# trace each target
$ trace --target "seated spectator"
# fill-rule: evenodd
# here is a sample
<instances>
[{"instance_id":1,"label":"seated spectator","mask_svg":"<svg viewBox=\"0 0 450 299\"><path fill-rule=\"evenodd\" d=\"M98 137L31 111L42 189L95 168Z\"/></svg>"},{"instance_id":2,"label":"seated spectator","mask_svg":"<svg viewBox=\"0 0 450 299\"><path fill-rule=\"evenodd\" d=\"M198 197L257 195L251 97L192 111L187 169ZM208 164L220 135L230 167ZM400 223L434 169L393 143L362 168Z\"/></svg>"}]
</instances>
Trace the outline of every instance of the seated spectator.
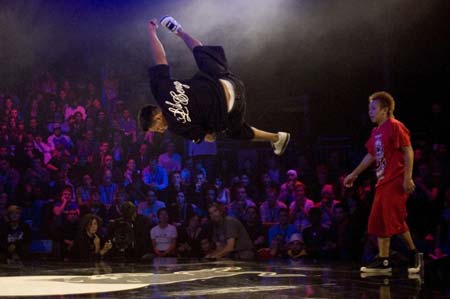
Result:
<instances>
[{"instance_id":1,"label":"seated spectator","mask_svg":"<svg viewBox=\"0 0 450 299\"><path fill-rule=\"evenodd\" d=\"M272 256L276 256L281 255L282 257L285 253L285 245L289 240L292 234L296 232L296 228L293 224L289 224L289 213L287 208L279 209L278 216L279 223L274 225L270 228L268 233L269 241L269 245L272 250Z\"/></svg>"},{"instance_id":2,"label":"seated spectator","mask_svg":"<svg viewBox=\"0 0 450 299\"><path fill-rule=\"evenodd\" d=\"M80 223L79 218L80 220L80 210L75 207L77 206L71 206L68 210L64 212L64 217L61 228L62 232L62 237L63 241L62 248L62 257L65 259L70 256L74 243L74 241L79 231Z\"/></svg>"},{"instance_id":3,"label":"seated spectator","mask_svg":"<svg viewBox=\"0 0 450 299\"><path fill-rule=\"evenodd\" d=\"M247 208L251 206L255 207L256 206L254 202L248 198L246 190L244 187L237 187L236 189L235 187L233 194L233 198L234 198L228 208L228 215L237 219L241 221L244 221L245 217L245 212Z\"/></svg>"},{"instance_id":4,"label":"seated spectator","mask_svg":"<svg viewBox=\"0 0 450 299\"><path fill-rule=\"evenodd\" d=\"M278 216L280 209L287 209L286 205L282 202L278 200L278 186L275 184L270 185L272 186L267 187L266 196L266 200L261 204L260 208L261 222L266 226L270 226L274 224L279 222Z\"/></svg>"},{"instance_id":5,"label":"seated spectator","mask_svg":"<svg viewBox=\"0 0 450 299\"><path fill-rule=\"evenodd\" d=\"M92 193L96 188L93 184L93 180L89 174L84 174L82 178L82 182L81 185L76 188L76 197L78 205L80 208L81 215L87 214L86 212L88 208L86 207L90 204L91 196L92 198Z\"/></svg>"},{"instance_id":6,"label":"seated spectator","mask_svg":"<svg viewBox=\"0 0 450 299\"><path fill-rule=\"evenodd\" d=\"M288 258L294 259L298 259L307 256L307 253L304 247L304 244L302 236L300 233L294 233L287 244L286 253Z\"/></svg>"},{"instance_id":7,"label":"seated spectator","mask_svg":"<svg viewBox=\"0 0 450 299\"><path fill-rule=\"evenodd\" d=\"M166 201L169 205L176 202L176 198L178 193L180 192L187 193L187 186L185 186L182 182L181 175L179 171L175 171L170 174L170 181L169 185L167 189L166 196L167 200Z\"/></svg>"},{"instance_id":8,"label":"seated spectator","mask_svg":"<svg viewBox=\"0 0 450 299\"><path fill-rule=\"evenodd\" d=\"M320 202L316 204L316 207L320 208L322 212L322 224L329 228L331 226L332 220L332 214L334 205L340 203L339 201L335 199L334 187L330 184L325 184L322 189L321 194L321 200Z\"/></svg>"},{"instance_id":9,"label":"seated spectator","mask_svg":"<svg viewBox=\"0 0 450 299\"><path fill-rule=\"evenodd\" d=\"M201 240L207 236L206 231L201 227L200 222L200 216L193 214L189 217L188 225L179 227L179 233L178 256L183 257L191 257L199 258L203 256L201 246Z\"/></svg>"},{"instance_id":10,"label":"seated spectator","mask_svg":"<svg viewBox=\"0 0 450 299\"><path fill-rule=\"evenodd\" d=\"M108 154L104 155L102 163L93 176L97 178L102 178L106 170L107 170L111 171L112 177L112 182L117 183L118 183L122 182L123 178L123 173L121 169L114 164L114 160L112 155Z\"/></svg>"},{"instance_id":11,"label":"seated spectator","mask_svg":"<svg viewBox=\"0 0 450 299\"><path fill-rule=\"evenodd\" d=\"M106 242L99 237L97 233L98 228L100 227L102 223L100 218L92 214L88 214L83 217L80 227L80 231L75 240L72 249L71 253L72 259L85 262L94 262L99 260L102 258L112 249L113 245L110 240L106 241Z\"/></svg>"},{"instance_id":12,"label":"seated spectator","mask_svg":"<svg viewBox=\"0 0 450 299\"><path fill-rule=\"evenodd\" d=\"M216 201L224 205L228 205L231 203L230 192L230 191L224 184L223 178L219 177L217 177L215 181L215 185L217 189L217 197Z\"/></svg>"},{"instance_id":13,"label":"seated spectator","mask_svg":"<svg viewBox=\"0 0 450 299\"><path fill-rule=\"evenodd\" d=\"M20 179L20 174L15 168L11 167L11 163L7 160L0 160L0 194L3 193L7 193L9 198L14 198L15 193Z\"/></svg>"},{"instance_id":14,"label":"seated spectator","mask_svg":"<svg viewBox=\"0 0 450 299\"><path fill-rule=\"evenodd\" d=\"M72 187L68 186L65 186L62 191L58 201L57 200L54 204L53 211L54 216L58 217L59 216L63 215L64 211L66 211L73 208L74 207L78 208L77 202L76 201L74 197L73 199L73 191Z\"/></svg>"},{"instance_id":15,"label":"seated spectator","mask_svg":"<svg viewBox=\"0 0 450 299\"><path fill-rule=\"evenodd\" d=\"M244 260L251 260L255 257L253 243L244 226L240 221L232 217L225 215L223 207L219 203L214 203L209 207L208 211L213 224L212 229L212 241L216 243L216 250L213 252L206 255L205 258L215 258L219 259L227 257Z\"/></svg>"},{"instance_id":16,"label":"seated spectator","mask_svg":"<svg viewBox=\"0 0 450 299\"><path fill-rule=\"evenodd\" d=\"M108 230L109 238L113 243L114 247L111 253L111 255L114 260L127 261L132 261L136 262L149 259L153 257L151 246L152 243L150 237L150 223L147 218L137 213L137 207L132 202L126 201L121 205L121 217L113 220L109 223Z\"/></svg>"},{"instance_id":17,"label":"seated spectator","mask_svg":"<svg viewBox=\"0 0 450 299\"><path fill-rule=\"evenodd\" d=\"M206 175L201 172L199 172L195 174L195 179L194 184L192 184L188 191L189 195L189 197L192 201L192 203L200 207L204 207L205 205L204 190L207 185Z\"/></svg>"},{"instance_id":18,"label":"seated spectator","mask_svg":"<svg viewBox=\"0 0 450 299\"><path fill-rule=\"evenodd\" d=\"M72 142L71 138L67 135L62 133L61 128L61 124L57 123L56 122L53 126L53 134L52 134L47 138L47 142L49 146L52 150L57 148L59 144L65 149L70 150L72 147Z\"/></svg>"},{"instance_id":19,"label":"seated spectator","mask_svg":"<svg viewBox=\"0 0 450 299\"><path fill-rule=\"evenodd\" d=\"M159 222L156 226L151 229L151 235L152 243L155 255L159 257L171 257L176 256L177 242L177 231L175 227L169 223L169 215L166 208L162 208L158 210L157 215Z\"/></svg>"},{"instance_id":20,"label":"seated spectator","mask_svg":"<svg viewBox=\"0 0 450 299\"><path fill-rule=\"evenodd\" d=\"M0 222L0 260L6 259L8 263L12 262L13 263L23 260L29 257L29 246L31 242L31 231L28 225L21 221L21 208L15 205L12 205L8 207L6 215L6 221L2 225Z\"/></svg>"},{"instance_id":21,"label":"seated spectator","mask_svg":"<svg viewBox=\"0 0 450 299\"><path fill-rule=\"evenodd\" d=\"M64 111L64 120L68 120L71 116L76 114L76 112L80 114L83 120L86 119L86 113L85 108L81 105L79 103L78 96L76 96L73 92L69 92L68 96L67 94L67 98L68 104L65 106Z\"/></svg>"},{"instance_id":22,"label":"seated spectator","mask_svg":"<svg viewBox=\"0 0 450 299\"><path fill-rule=\"evenodd\" d=\"M251 206L247 208L245 220L244 225L253 243L255 250L258 251L259 249L267 247L267 229L263 225L259 216L257 208Z\"/></svg>"},{"instance_id":23,"label":"seated spectator","mask_svg":"<svg viewBox=\"0 0 450 299\"><path fill-rule=\"evenodd\" d=\"M104 204L107 209L112 205L114 198L114 196L115 192L120 188L117 184L113 182L112 177L113 175L111 170L107 169L106 169L103 174L103 179L102 183L98 186L98 189L100 197L100 201Z\"/></svg>"},{"instance_id":24,"label":"seated spectator","mask_svg":"<svg viewBox=\"0 0 450 299\"><path fill-rule=\"evenodd\" d=\"M142 179L145 184L150 188L156 191L161 191L165 190L168 186L168 175L164 168L158 165L155 156L149 160L148 165L143 169L142 174Z\"/></svg>"},{"instance_id":25,"label":"seated spectator","mask_svg":"<svg viewBox=\"0 0 450 299\"><path fill-rule=\"evenodd\" d=\"M131 114L128 109L124 108L122 111L121 117L119 118L118 123L120 129L123 133L124 137L124 141L125 145L129 146L134 143L136 142L136 130L137 126L136 121L134 118L132 118Z\"/></svg>"},{"instance_id":26,"label":"seated spectator","mask_svg":"<svg viewBox=\"0 0 450 299\"><path fill-rule=\"evenodd\" d=\"M353 232L349 231L349 217L347 212L342 204L340 203L333 206L332 224L330 228L330 232L331 238L336 245L335 251L338 259L343 260L348 260L353 257L349 254L353 253L351 249Z\"/></svg>"},{"instance_id":27,"label":"seated spectator","mask_svg":"<svg viewBox=\"0 0 450 299\"><path fill-rule=\"evenodd\" d=\"M202 204L203 204L200 208L206 211L208 206L213 203L216 202L217 198L217 189L215 185L210 184L206 184L204 188L203 189L204 194L203 196L204 200Z\"/></svg>"},{"instance_id":28,"label":"seated spectator","mask_svg":"<svg viewBox=\"0 0 450 299\"><path fill-rule=\"evenodd\" d=\"M111 221L119 218L123 216L122 215L121 208L124 203L124 202L129 200L128 195L126 192L122 191L117 191L114 195L114 200L113 204L107 211L107 217L108 221Z\"/></svg>"},{"instance_id":29,"label":"seated spectator","mask_svg":"<svg viewBox=\"0 0 450 299\"><path fill-rule=\"evenodd\" d=\"M287 181L281 185L280 192L281 197L280 200L281 200L289 206L295 199L295 187L297 183L303 184L303 183L299 181L297 175L297 171L292 169L291 169L287 171Z\"/></svg>"},{"instance_id":30,"label":"seated spectator","mask_svg":"<svg viewBox=\"0 0 450 299\"><path fill-rule=\"evenodd\" d=\"M200 241L201 253L201 257L205 257L208 256L214 252L216 248L214 243L205 235Z\"/></svg>"},{"instance_id":31,"label":"seated spectator","mask_svg":"<svg viewBox=\"0 0 450 299\"><path fill-rule=\"evenodd\" d=\"M155 191L151 189L146 192L146 197L144 201L140 203L139 204L138 209L138 213L148 218L152 226L156 225L158 224L158 220L157 213L161 208L165 208L166 207L165 203L159 200L158 199Z\"/></svg>"},{"instance_id":32,"label":"seated spectator","mask_svg":"<svg viewBox=\"0 0 450 299\"><path fill-rule=\"evenodd\" d=\"M176 197L176 201L169 206L169 214L171 217L172 223L177 227L185 227L189 224L188 222L195 213L195 207L191 203L187 201L183 192L178 192Z\"/></svg>"},{"instance_id":33,"label":"seated spectator","mask_svg":"<svg viewBox=\"0 0 450 299\"><path fill-rule=\"evenodd\" d=\"M305 190L306 186L302 183L301 182L297 182L293 187L293 200L290 205L289 208L291 219L292 220L294 219L293 218L297 217L297 213L300 212L307 215L309 211L309 209L313 207L314 206L314 202L308 198L307 199Z\"/></svg>"},{"instance_id":34,"label":"seated spectator","mask_svg":"<svg viewBox=\"0 0 450 299\"><path fill-rule=\"evenodd\" d=\"M304 229L303 232L303 239L305 244L305 248L307 253L309 257L320 258L330 258L336 246L335 243L332 242L330 232L328 228L322 224L322 211L319 207L314 207L309 210L309 219L311 226Z\"/></svg>"},{"instance_id":35,"label":"seated spectator","mask_svg":"<svg viewBox=\"0 0 450 299\"><path fill-rule=\"evenodd\" d=\"M162 167L166 170L167 173L170 173L174 171L181 171L181 156L177 153L175 151L175 145L172 141L168 141L166 145L166 151L160 155L159 154L158 161L158 165Z\"/></svg>"},{"instance_id":36,"label":"seated spectator","mask_svg":"<svg viewBox=\"0 0 450 299\"><path fill-rule=\"evenodd\" d=\"M245 173L244 173L239 176L239 177L241 185L244 187L248 196L253 202L258 201L259 203L260 199L256 197L259 195L256 187L251 180L251 176L249 174Z\"/></svg>"}]
</instances>

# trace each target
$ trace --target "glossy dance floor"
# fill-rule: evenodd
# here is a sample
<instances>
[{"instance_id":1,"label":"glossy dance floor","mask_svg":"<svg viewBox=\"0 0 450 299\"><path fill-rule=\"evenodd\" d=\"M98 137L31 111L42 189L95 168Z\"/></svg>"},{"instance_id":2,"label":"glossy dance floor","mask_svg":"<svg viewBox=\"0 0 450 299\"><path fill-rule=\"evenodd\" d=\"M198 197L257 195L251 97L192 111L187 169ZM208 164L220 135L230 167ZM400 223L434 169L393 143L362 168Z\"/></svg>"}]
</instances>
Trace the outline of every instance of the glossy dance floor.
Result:
<instances>
[{"instance_id":1,"label":"glossy dance floor","mask_svg":"<svg viewBox=\"0 0 450 299\"><path fill-rule=\"evenodd\" d=\"M444 298L450 298L450 285L443 282L427 284L426 277L436 280L431 274L413 277L409 277L405 269L399 269L390 276L377 276L361 277L358 265L341 263L321 264L305 261L264 262L204 261L180 261L168 258L140 264L110 263L100 263L95 265L41 262L11 265L0 265L0 297L19 298L119 298L123 299L156 298L275 298ZM435 272L436 267L429 269Z\"/></svg>"}]
</instances>

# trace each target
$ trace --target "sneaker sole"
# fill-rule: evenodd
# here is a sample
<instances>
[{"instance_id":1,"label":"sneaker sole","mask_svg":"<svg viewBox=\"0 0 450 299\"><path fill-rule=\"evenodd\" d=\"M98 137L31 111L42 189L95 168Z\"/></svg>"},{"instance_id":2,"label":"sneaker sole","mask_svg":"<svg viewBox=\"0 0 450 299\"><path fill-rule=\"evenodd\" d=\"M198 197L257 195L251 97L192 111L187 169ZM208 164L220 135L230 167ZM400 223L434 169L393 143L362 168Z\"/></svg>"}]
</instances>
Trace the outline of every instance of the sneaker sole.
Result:
<instances>
[{"instance_id":1,"label":"sneaker sole","mask_svg":"<svg viewBox=\"0 0 450 299\"><path fill-rule=\"evenodd\" d=\"M408 273L413 274L415 274L419 273L421 269L420 268L420 267L416 268L408 268Z\"/></svg>"},{"instance_id":2,"label":"sneaker sole","mask_svg":"<svg viewBox=\"0 0 450 299\"><path fill-rule=\"evenodd\" d=\"M361 272L366 273L390 273L392 270L392 268L380 269L374 269L365 267L361 267L360 270Z\"/></svg>"},{"instance_id":3,"label":"sneaker sole","mask_svg":"<svg viewBox=\"0 0 450 299\"><path fill-rule=\"evenodd\" d=\"M279 156L283 154L284 153L286 148L290 141L290 133L286 133L287 135L286 134L286 139L284 143L280 152L281 153L276 154L278 153L274 153Z\"/></svg>"}]
</instances>

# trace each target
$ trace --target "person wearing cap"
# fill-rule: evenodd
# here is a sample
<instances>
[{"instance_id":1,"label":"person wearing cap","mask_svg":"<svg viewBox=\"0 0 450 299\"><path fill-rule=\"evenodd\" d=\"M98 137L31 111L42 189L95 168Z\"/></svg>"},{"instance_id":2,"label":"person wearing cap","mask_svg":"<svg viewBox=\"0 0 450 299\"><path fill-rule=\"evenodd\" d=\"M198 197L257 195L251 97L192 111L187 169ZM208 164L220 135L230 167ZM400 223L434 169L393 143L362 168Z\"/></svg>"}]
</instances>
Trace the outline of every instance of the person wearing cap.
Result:
<instances>
[{"instance_id":1,"label":"person wearing cap","mask_svg":"<svg viewBox=\"0 0 450 299\"><path fill-rule=\"evenodd\" d=\"M30 254L29 247L31 240L31 231L29 226L21 220L21 210L19 206L15 205L12 205L7 208L6 218L6 222L0 226L0 259L6 259L7 262L16 262L27 258Z\"/></svg>"},{"instance_id":2,"label":"person wearing cap","mask_svg":"<svg viewBox=\"0 0 450 299\"><path fill-rule=\"evenodd\" d=\"M289 206L295 199L295 190L294 190L297 183L303 183L298 180L298 175L296 170L292 169L289 169L286 174L287 178L286 182L281 185L280 190L280 199L284 202Z\"/></svg>"},{"instance_id":3,"label":"person wearing cap","mask_svg":"<svg viewBox=\"0 0 450 299\"><path fill-rule=\"evenodd\" d=\"M292 234L287 245L287 249L286 254L288 258L295 259L301 258L307 256L307 253L304 247L304 244L302 236L300 233L296 233Z\"/></svg>"},{"instance_id":4,"label":"person wearing cap","mask_svg":"<svg viewBox=\"0 0 450 299\"><path fill-rule=\"evenodd\" d=\"M290 134L286 132L274 133L260 130L247 124L244 117L246 108L245 90L243 82L230 72L223 48L219 46L203 46L201 42L188 34L173 17L166 16L161 19L161 24L180 37L192 52L199 68L199 72L189 80L174 80L171 76L164 48L157 35L157 23L155 19L148 21L148 28L151 53L153 64L149 71L151 89L158 106L148 105L140 110L138 119L142 130L163 133L168 129L178 135L198 143L203 141L215 142L217 134L224 132L231 139L271 142L275 155L283 155L290 139Z\"/></svg>"}]
</instances>

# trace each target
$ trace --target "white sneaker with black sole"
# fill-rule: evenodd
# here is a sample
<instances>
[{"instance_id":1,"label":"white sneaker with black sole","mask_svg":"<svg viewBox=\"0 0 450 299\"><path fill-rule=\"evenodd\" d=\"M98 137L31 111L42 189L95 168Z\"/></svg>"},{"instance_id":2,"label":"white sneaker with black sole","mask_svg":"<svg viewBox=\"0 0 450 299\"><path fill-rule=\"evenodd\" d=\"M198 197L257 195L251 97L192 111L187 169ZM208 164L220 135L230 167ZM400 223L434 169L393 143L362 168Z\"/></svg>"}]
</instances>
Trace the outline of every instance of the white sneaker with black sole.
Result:
<instances>
[{"instance_id":1,"label":"white sneaker with black sole","mask_svg":"<svg viewBox=\"0 0 450 299\"><path fill-rule=\"evenodd\" d=\"M290 140L290 134L286 132L278 132L278 141L276 142L271 142L272 147L274 151L275 155L282 155L284 152Z\"/></svg>"},{"instance_id":2,"label":"white sneaker with black sole","mask_svg":"<svg viewBox=\"0 0 450 299\"><path fill-rule=\"evenodd\" d=\"M173 17L169 16L166 15L160 19L160 23L169 30L175 33L176 33L182 28L181 26Z\"/></svg>"}]
</instances>

